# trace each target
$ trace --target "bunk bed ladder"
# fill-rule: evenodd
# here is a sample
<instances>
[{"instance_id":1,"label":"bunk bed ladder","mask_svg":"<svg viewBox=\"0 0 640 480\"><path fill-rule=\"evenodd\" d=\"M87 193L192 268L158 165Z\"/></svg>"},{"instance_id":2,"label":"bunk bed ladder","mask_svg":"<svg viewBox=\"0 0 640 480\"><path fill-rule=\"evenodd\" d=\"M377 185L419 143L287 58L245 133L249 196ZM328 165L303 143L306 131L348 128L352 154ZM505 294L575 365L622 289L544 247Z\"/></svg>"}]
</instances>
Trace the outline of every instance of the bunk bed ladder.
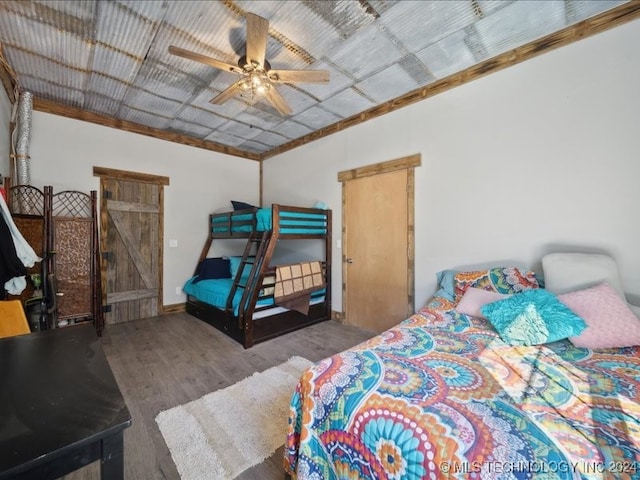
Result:
<instances>
[{"instance_id":1,"label":"bunk bed ladder","mask_svg":"<svg viewBox=\"0 0 640 480\"><path fill-rule=\"evenodd\" d=\"M251 287L257 284L256 277L259 271L256 266L261 267L263 262L264 256L269 240L271 233L270 231L255 231L250 234L242 256L241 260L228 297L226 307L228 311L233 309L232 303L238 289L242 289L243 293L239 309L239 320L243 317L245 306L250 294ZM251 259L251 253L255 244L256 250L255 257ZM250 268L250 272L248 276L242 276L246 268Z\"/></svg>"}]
</instances>

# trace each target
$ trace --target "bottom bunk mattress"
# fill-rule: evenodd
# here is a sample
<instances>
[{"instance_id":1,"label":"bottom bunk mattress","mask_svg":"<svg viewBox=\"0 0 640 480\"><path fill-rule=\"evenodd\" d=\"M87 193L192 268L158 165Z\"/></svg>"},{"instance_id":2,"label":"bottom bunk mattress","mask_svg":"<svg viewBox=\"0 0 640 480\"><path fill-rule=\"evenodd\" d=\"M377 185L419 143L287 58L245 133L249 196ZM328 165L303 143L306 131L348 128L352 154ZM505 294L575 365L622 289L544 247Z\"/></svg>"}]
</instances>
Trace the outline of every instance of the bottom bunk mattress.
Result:
<instances>
[{"instance_id":1,"label":"bottom bunk mattress","mask_svg":"<svg viewBox=\"0 0 640 480\"><path fill-rule=\"evenodd\" d=\"M511 346L503 342L487 320L459 314L450 301L436 296L424 309L395 327L351 349L324 360L304 372L292 397L284 461L287 472L297 479L424 479L429 478L538 479L640 479L640 346L596 351L576 347L567 340L536 346Z\"/></svg>"},{"instance_id":2,"label":"bottom bunk mattress","mask_svg":"<svg viewBox=\"0 0 640 480\"><path fill-rule=\"evenodd\" d=\"M227 300L234 282L233 278L213 279L202 280L194 282L197 277L193 277L187 281L183 288L184 292L205 303L223 310L226 308ZM280 309L277 312L283 311L282 307L277 307L274 301L272 294L266 295L259 297L256 303L256 309L261 309L267 307L276 307ZM237 289L232 302L234 315L238 316L240 302L242 297L243 289ZM316 304L324 301L325 289L321 289L312 293L310 304ZM265 313L255 312L253 318L259 318L266 315Z\"/></svg>"}]
</instances>

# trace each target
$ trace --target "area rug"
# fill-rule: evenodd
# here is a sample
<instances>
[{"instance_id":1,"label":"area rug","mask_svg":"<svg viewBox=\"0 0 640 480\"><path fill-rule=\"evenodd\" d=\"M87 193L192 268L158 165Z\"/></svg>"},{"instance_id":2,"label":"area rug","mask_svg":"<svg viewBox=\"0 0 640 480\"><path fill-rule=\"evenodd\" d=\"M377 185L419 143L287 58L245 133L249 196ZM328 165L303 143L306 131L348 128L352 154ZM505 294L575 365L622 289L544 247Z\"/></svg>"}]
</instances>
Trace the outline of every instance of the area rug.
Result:
<instances>
[{"instance_id":1,"label":"area rug","mask_svg":"<svg viewBox=\"0 0 640 480\"><path fill-rule=\"evenodd\" d=\"M301 357L292 357L287 362L252 375L233 385L206 395L195 401L160 412L156 417L156 421L164 438L182 480L219 479L230 480L249 468L262 462L283 444L286 436L289 402L301 373L313 363Z\"/></svg>"}]
</instances>

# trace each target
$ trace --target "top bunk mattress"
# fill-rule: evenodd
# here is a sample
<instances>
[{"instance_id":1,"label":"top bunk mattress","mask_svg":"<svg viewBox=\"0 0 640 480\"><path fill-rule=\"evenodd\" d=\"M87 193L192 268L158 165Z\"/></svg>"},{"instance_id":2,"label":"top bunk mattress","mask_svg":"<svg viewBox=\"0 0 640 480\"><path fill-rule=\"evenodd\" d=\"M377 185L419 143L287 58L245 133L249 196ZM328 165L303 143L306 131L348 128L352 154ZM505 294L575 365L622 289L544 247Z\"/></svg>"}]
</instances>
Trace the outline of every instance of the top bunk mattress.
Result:
<instances>
[{"instance_id":1,"label":"top bunk mattress","mask_svg":"<svg viewBox=\"0 0 640 480\"><path fill-rule=\"evenodd\" d=\"M272 207L258 209L254 212L246 210L212 216L211 221L212 233L220 235L239 233L249 233L253 231L269 231L273 230L272 219ZM279 215L279 230L281 234L323 235L327 233L327 215L323 213L308 213L280 210ZM255 214L255 229L253 220Z\"/></svg>"}]
</instances>

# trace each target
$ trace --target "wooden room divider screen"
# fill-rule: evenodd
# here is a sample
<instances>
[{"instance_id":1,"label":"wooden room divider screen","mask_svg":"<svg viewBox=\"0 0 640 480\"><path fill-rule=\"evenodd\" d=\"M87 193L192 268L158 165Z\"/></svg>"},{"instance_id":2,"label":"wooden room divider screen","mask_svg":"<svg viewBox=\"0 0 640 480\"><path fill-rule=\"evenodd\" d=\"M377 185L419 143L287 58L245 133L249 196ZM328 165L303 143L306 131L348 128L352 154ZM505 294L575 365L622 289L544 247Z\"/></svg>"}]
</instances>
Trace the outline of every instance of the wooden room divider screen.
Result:
<instances>
[{"instance_id":1,"label":"wooden room divider screen","mask_svg":"<svg viewBox=\"0 0 640 480\"><path fill-rule=\"evenodd\" d=\"M97 211L97 191L92 191L88 194L77 191L63 191L53 195L53 187L48 186L42 191L30 185L19 185L11 187L7 185L8 203L14 222L26 240L44 260L29 270L28 274L41 273L44 291L53 296L47 300L56 304L55 319L51 327L56 327L92 321L99 336L104 326L100 283ZM34 295L33 282L28 282L28 287L19 298L24 302Z\"/></svg>"}]
</instances>

